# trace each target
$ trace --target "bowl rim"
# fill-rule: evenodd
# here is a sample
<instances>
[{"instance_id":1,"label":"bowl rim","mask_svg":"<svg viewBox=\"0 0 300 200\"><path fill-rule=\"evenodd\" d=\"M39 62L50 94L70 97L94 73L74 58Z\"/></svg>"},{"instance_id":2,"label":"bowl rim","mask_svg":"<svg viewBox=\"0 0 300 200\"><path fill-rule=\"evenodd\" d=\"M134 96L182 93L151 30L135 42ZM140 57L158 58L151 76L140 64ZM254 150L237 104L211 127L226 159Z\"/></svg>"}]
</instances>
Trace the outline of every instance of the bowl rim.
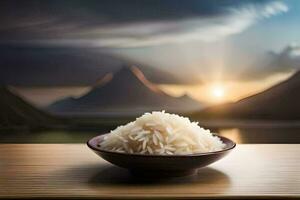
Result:
<instances>
[{"instance_id":1,"label":"bowl rim","mask_svg":"<svg viewBox=\"0 0 300 200\"><path fill-rule=\"evenodd\" d=\"M194 157L208 155L223 153L231 150L235 148L237 144L233 141L230 139L226 137L217 135L218 134L214 134L212 135L219 137L224 143L224 140L228 140L226 141L232 144L231 145L227 147L227 145L224 149L217 151L200 153L188 154L181 155L183 154L177 155L179 154L171 155L164 154L160 155L146 154L132 153L128 153L118 152L107 150L105 150L97 146L91 144L91 141L96 139L99 138L103 137L110 133L106 133L94 137L88 140L86 143L89 148L95 151L103 153L107 153L116 155L129 156L148 157L162 157L166 158L166 157L170 158L189 157Z\"/></svg>"}]
</instances>

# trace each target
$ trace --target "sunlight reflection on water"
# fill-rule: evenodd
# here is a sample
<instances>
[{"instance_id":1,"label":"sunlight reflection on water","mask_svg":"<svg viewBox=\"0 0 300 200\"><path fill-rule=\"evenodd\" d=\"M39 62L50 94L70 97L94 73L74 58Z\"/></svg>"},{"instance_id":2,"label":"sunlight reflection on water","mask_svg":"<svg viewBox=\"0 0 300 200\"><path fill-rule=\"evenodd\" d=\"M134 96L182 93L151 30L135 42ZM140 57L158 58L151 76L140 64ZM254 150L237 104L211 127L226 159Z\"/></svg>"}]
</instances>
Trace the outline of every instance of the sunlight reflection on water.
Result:
<instances>
[{"instance_id":1,"label":"sunlight reflection on water","mask_svg":"<svg viewBox=\"0 0 300 200\"><path fill-rule=\"evenodd\" d=\"M298 127L278 127L274 128L268 127L249 127L245 128L219 128L212 130L222 136L226 137L236 142L237 143L292 143L300 143L300 128Z\"/></svg>"},{"instance_id":2,"label":"sunlight reflection on water","mask_svg":"<svg viewBox=\"0 0 300 200\"><path fill-rule=\"evenodd\" d=\"M219 131L219 135L229 138L237 143L243 143L243 140L241 136L240 130L237 128L232 128L230 129L222 129Z\"/></svg>"}]
</instances>

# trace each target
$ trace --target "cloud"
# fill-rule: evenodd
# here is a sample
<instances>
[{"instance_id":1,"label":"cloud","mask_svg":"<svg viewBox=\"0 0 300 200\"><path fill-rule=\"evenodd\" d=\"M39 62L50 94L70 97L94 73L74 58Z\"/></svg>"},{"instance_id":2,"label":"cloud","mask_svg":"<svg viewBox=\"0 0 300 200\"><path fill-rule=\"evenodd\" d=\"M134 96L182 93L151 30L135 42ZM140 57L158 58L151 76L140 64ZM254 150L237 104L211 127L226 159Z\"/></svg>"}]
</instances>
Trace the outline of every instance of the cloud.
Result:
<instances>
[{"instance_id":1,"label":"cloud","mask_svg":"<svg viewBox=\"0 0 300 200\"><path fill-rule=\"evenodd\" d=\"M31 13L27 11L29 5L25 6L19 6L15 16L7 17L9 11L4 11L3 25L0 29L0 39L7 41L34 43L40 44L84 47L88 46L97 47L111 47L122 48L147 46L151 46L172 43L181 43L191 41L198 41L209 42L218 40L243 31L260 20L266 18L288 11L288 7L284 2L278 1L235 1L225 0L221 2L217 1L180 1L176 0L154 1L149 2L144 0L136 1L120 1L116 0L112 2L106 1L84 3L83 1L75 1L72 3L64 1L60 5L55 1L45 5L35 4L31 5L34 9L38 10L37 14L31 11ZM8 6L2 6L6 10Z\"/></svg>"},{"instance_id":2,"label":"cloud","mask_svg":"<svg viewBox=\"0 0 300 200\"><path fill-rule=\"evenodd\" d=\"M242 71L244 72L237 75L235 77L241 80L255 80L262 79L275 74L282 73L289 73L294 72L300 70L300 45L294 44L290 44L292 45L288 45L279 52L270 51L256 60L256 61L248 66L246 70Z\"/></svg>"},{"instance_id":3,"label":"cloud","mask_svg":"<svg viewBox=\"0 0 300 200\"><path fill-rule=\"evenodd\" d=\"M299 52L300 50L300 46L295 44L291 44L284 48L281 52L277 53L273 52L270 52L271 56L270 55L271 58L268 67L264 68L267 69L283 72L291 70L299 70L300 68L300 56Z\"/></svg>"},{"instance_id":4,"label":"cloud","mask_svg":"<svg viewBox=\"0 0 300 200\"><path fill-rule=\"evenodd\" d=\"M110 45L118 47L131 47L140 46L157 45L167 43L178 43L190 41L199 41L208 42L218 40L231 35L239 33L243 31L261 19L289 11L288 8L284 3L276 1L262 5L250 4L244 5L238 8L227 8L228 11L223 14L209 17L188 19L176 21L159 22L155 23L136 24L132 26L123 26L112 29L102 31L109 33L112 37L104 41L100 39L98 44L101 46ZM123 35L126 37L117 37Z\"/></svg>"}]
</instances>

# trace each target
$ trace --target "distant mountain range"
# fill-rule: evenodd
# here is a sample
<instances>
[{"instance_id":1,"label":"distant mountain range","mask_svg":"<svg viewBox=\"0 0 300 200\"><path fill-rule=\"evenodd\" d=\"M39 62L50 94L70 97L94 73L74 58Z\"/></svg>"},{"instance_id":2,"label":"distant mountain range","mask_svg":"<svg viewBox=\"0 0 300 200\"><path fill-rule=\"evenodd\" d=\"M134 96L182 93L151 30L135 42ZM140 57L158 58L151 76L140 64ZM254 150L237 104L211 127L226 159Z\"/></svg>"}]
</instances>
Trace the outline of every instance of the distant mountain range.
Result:
<instances>
[{"instance_id":1,"label":"distant mountain range","mask_svg":"<svg viewBox=\"0 0 300 200\"><path fill-rule=\"evenodd\" d=\"M146 111L159 110L167 110L173 112L187 112L193 110L197 110L203 108L199 102L192 99L187 96L178 97L172 97L165 93L153 83L147 80L142 72L136 67L123 67L122 69L113 74L114 73L107 74L103 79L98 81L98 85L94 86L88 93L78 98L69 97L58 101L50 105L47 110L53 113L61 115L96 115L100 114L103 115L133 115L140 114Z\"/></svg>"},{"instance_id":2,"label":"distant mountain range","mask_svg":"<svg viewBox=\"0 0 300 200\"><path fill-rule=\"evenodd\" d=\"M19 97L14 94L4 86L0 86L0 128L8 128L31 127L36 127L34 128L43 127L48 127L55 124L58 125L59 121L51 116L35 108L29 104Z\"/></svg>"},{"instance_id":3,"label":"distant mountain range","mask_svg":"<svg viewBox=\"0 0 300 200\"><path fill-rule=\"evenodd\" d=\"M235 103L229 103L215 106L207 108L199 112L193 114L194 118L226 119L230 118L235 119L265 119L288 120L299 120L300 118L300 72L296 72L291 78L276 85L262 92L249 97L243 99Z\"/></svg>"},{"instance_id":4,"label":"distant mountain range","mask_svg":"<svg viewBox=\"0 0 300 200\"><path fill-rule=\"evenodd\" d=\"M5 128L31 127L36 128L44 128L57 126L61 126L62 119L65 120L63 125L68 125L72 127L86 127L95 126L97 123L101 125L105 124L115 125L119 116L128 116L135 117L146 111L159 110L165 109L170 112L184 113L192 118L197 120L206 119L251 119L290 120L300 120L300 108L298 105L300 101L300 72L295 73L292 77L258 94L248 97L237 102L224 104L202 109L203 105L187 96L183 96L178 98L172 97L163 92L154 84L148 81L137 67L123 67L121 70L113 74L109 74L102 79L86 94L78 98L71 97L58 101L47 108L46 110L59 115L64 115L70 118L57 118L52 115L37 109L26 102L12 91L6 87L0 85L0 129ZM90 121L88 117L84 122L74 120L76 115L80 117L93 116L97 116L96 121ZM200 110L190 115L189 112Z\"/></svg>"},{"instance_id":5,"label":"distant mountain range","mask_svg":"<svg viewBox=\"0 0 300 200\"><path fill-rule=\"evenodd\" d=\"M179 78L172 73L156 68L124 59L119 57L100 52L100 50L80 48L42 48L36 47L0 46L0 52L1 56L0 63L1 70L0 77L0 84L6 85L23 86L27 87L40 86L87 86L94 85L98 79L108 73L118 71L124 65L138 64L143 72L149 80L155 83L190 83L195 80Z\"/></svg>"}]
</instances>

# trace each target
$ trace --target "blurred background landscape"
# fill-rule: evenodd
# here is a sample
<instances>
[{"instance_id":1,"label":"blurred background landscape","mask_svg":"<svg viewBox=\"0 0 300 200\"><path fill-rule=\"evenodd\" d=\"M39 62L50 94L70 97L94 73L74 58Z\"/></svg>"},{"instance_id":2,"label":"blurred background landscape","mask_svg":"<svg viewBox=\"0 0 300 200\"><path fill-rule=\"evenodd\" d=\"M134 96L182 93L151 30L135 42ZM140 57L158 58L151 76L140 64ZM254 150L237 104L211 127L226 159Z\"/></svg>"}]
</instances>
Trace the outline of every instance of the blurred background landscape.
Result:
<instances>
[{"instance_id":1,"label":"blurred background landscape","mask_svg":"<svg viewBox=\"0 0 300 200\"><path fill-rule=\"evenodd\" d=\"M300 1L294 0L279 1L267 0L258 1L254 0L239 1L235 0L210 1L150 0L103 0L97 1L39 0L18 1L0 1L0 143L61 143L84 142L91 137L109 131L117 126L133 120L145 112L161 110L182 115L219 134L230 138L239 143L300 143L300 25Z\"/></svg>"}]
</instances>

